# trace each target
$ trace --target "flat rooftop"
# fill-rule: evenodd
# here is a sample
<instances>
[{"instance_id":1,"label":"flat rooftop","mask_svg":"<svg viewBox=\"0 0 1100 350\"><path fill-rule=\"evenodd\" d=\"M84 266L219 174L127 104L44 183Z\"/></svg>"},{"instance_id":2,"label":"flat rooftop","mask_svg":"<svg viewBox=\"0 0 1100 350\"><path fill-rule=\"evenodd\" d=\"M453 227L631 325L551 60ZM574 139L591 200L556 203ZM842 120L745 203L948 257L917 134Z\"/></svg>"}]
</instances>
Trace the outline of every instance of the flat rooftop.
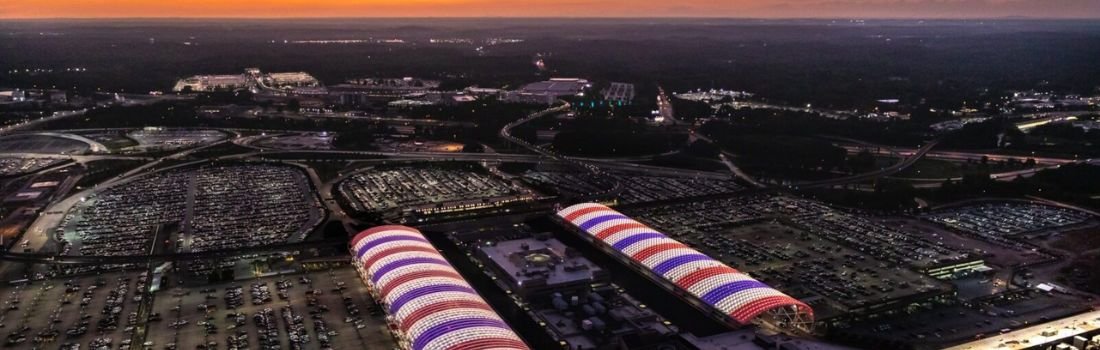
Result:
<instances>
[{"instance_id":1,"label":"flat rooftop","mask_svg":"<svg viewBox=\"0 0 1100 350\"><path fill-rule=\"evenodd\" d=\"M1072 341L1073 337L1082 334L1095 332L1100 330L1100 310L1097 310L1053 321L964 344L949 348L946 350L995 349L1015 350L1020 349L1037 348L1042 345L1066 341Z\"/></svg>"},{"instance_id":2,"label":"flat rooftop","mask_svg":"<svg viewBox=\"0 0 1100 350\"><path fill-rule=\"evenodd\" d=\"M505 273L514 286L541 284L544 280L546 286L562 285L582 282L586 283L607 278L605 271L559 241L554 239L541 240L533 238L521 239L497 242L492 246L484 246L478 247L492 263Z\"/></svg>"},{"instance_id":3,"label":"flat rooftop","mask_svg":"<svg viewBox=\"0 0 1100 350\"><path fill-rule=\"evenodd\" d=\"M853 350L853 348L806 339L794 338L779 335L775 336L760 335L754 329L740 329L701 338L691 334L682 334L683 339L698 350L761 350L778 348L772 344L782 344L780 349L795 350Z\"/></svg>"},{"instance_id":4,"label":"flat rooftop","mask_svg":"<svg viewBox=\"0 0 1100 350\"><path fill-rule=\"evenodd\" d=\"M550 79L552 80L531 83L526 85L521 88L521 91L532 93L546 93L560 95L575 94L583 91L588 83L586 80L576 79Z\"/></svg>"}]
</instances>

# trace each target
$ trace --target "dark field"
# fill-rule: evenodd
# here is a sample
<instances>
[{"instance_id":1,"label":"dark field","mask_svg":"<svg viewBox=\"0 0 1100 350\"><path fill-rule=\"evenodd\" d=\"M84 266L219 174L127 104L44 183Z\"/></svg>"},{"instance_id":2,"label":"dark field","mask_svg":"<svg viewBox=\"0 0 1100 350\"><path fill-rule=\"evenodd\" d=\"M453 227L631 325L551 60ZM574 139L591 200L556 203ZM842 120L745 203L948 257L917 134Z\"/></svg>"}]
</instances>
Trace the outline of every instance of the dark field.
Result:
<instances>
[{"instance_id":1,"label":"dark field","mask_svg":"<svg viewBox=\"0 0 1100 350\"><path fill-rule=\"evenodd\" d=\"M839 108L860 106L884 98L898 98L913 103L924 97L931 106L956 107L963 101L982 101L983 90L1030 89L1038 85L1055 90L1092 92L1100 78L1100 68L1094 61L1100 54L1100 23L1086 21L994 20L976 21L869 21L863 24L824 20L587 19L583 20L519 19L334 19L326 20L276 20L68 21L0 21L0 82L5 85L136 91L168 90L176 78L196 74L236 73L249 66L271 71L308 71L330 85L351 77L371 76L443 78L446 84L480 83L484 86L516 85L546 76L578 76L599 80L637 82L640 96L651 96L658 83L673 91L709 87L747 90L776 101ZM365 42L340 44L292 43L296 40L336 40L365 40ZM521 43L489 44L488 38L524 39ZM543 57L549 71L539 72L531 62L537 57ZM471 39L470 43L429 43L429 39ZM12 69L53 69L53 73L11 72ZM404 43L379 43L376 39L402 39ZM64 72L67 67L87 68L79 72Z\"/></svg>"}]
</instances>

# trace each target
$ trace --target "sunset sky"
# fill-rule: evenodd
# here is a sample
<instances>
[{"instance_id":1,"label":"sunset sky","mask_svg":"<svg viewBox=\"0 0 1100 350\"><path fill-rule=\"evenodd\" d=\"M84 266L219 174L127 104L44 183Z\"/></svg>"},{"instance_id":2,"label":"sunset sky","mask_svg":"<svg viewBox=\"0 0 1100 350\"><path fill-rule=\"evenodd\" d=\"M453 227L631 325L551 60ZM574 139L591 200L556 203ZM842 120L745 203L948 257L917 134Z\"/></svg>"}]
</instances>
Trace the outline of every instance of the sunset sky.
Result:
<instances>
[{"instance_id":1,"label":"sunset sky","mask_svg":"<svg viewBox=\"0 0 1100 350\"><path fill-rule=\"evenodd\" d=\"M0 18L121 18L144 17L471 17L780 17L794 18L821 17L955 18L989 18L1013 16L1071 18L1100 18L1100 0L543 0L539 1L519 0L22 0L0 1Z\"/></svg>"}]
</instances>

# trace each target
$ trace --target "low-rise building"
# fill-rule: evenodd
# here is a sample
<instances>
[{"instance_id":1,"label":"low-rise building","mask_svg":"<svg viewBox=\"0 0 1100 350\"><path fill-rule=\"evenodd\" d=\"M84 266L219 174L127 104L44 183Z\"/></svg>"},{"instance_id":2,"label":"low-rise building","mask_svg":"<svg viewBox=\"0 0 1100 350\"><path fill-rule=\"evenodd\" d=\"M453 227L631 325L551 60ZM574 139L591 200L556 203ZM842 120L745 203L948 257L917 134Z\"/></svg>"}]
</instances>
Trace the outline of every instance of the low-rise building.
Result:
<instances>
[{"instance_id":1,"label":"low-rise building","mask_svg":"<svg viewBox=\"0 0 1100 350\"><path fill-rule=\"evenodd\" d=\"M617 82L612 82L609 86L601 92L605 100L613 103L624 104L630 104L635 97L635 88L633 84Z\"/></svg>"}]
</instances>

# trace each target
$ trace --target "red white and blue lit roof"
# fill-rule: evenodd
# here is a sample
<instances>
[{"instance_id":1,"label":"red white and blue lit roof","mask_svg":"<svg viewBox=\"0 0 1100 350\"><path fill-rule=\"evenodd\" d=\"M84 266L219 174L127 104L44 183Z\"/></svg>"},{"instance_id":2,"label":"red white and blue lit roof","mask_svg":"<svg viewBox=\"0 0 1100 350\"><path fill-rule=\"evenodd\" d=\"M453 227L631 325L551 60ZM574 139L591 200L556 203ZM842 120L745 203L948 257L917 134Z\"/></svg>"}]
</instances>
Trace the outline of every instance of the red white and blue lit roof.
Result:
<instances>
[{"instance_id":1,"label":"red white and blue lit roof","mask_svg":"<svg viewBox=\"0 0 1100 350\"><path fill-rule=\"evenodd\" d=\"M400 332L405 348L417 350L529 349L526 345L497 314L437 251L419 231L410 227L391 225L371 228L356 235L351 242L351 250L362 278L376 295Z\"/></svg>"},{"instance_id":2,"label":"red white and blue lit roof","mask_svg":"<svg viewBox=\"0 0 1100 350\"><path fill-rule=\"evenodd\" d=\"M812 317L812 309L800 301L768 286L737 270L624 215L603 205L591 203L584 203L567 207L556 214L565 221L593 236L627 258L647 268L654 274L663 278L699 300L741 324L747 324L766 311L786 308Z\"/></svg>"}]
</instances>

